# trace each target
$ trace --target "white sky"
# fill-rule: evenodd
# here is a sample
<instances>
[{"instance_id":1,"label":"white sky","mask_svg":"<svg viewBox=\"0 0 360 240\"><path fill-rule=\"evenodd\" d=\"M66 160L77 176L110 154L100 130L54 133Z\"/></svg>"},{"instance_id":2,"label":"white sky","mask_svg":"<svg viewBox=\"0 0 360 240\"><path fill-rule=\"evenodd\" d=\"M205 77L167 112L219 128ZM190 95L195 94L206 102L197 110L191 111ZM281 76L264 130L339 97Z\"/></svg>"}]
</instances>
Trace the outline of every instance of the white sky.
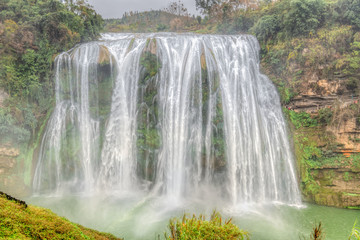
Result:
<instances>
[{"instance_id":1,"label":"white sky","mask_svg":"<svg viewBox=\"0 0 360 240\"><path fill-rule=\"evenodd\" d=\"M137 11L142 12L140 11L155 10L164 9L170 3L177 0L88 0L88 3L93 6L96 11L101 14L103 18L121 18L124 12ZM196 10L195 4L195 0L182 0L182 1L190 14L200 15Z\"/></svg>"}]
</instances>

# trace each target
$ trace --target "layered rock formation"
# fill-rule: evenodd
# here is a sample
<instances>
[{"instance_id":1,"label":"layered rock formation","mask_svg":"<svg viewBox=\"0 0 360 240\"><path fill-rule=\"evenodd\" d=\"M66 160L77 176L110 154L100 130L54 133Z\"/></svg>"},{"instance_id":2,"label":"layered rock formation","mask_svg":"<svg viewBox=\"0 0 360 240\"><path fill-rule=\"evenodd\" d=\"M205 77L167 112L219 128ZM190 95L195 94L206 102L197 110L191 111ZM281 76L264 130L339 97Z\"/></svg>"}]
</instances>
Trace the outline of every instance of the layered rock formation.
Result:
<instances>
[{"instance_id":1,"label":"layered rock formation","mask_svg":"<svg viewBox=\"0 0 360 240\"><path fill-rule=\"evenodd\" d=\"M309 200L321 205L350 208L360 208L360 157L358 154L360 151L360 131L359 98L357 88L353 89L347 88L347 83L346 79L337 78L329 80L319 78L315 70L311 69L306 69L304 74L307 78L303 80L298 90L299 94L292 99L290 103L286 105L287 108L298 113L304 112L308 113L311 118L317 120L320 126L296 129L292 129L295 139L296 150L298 159L302 186L305 199Z\"/></svg>"}]
</instances>

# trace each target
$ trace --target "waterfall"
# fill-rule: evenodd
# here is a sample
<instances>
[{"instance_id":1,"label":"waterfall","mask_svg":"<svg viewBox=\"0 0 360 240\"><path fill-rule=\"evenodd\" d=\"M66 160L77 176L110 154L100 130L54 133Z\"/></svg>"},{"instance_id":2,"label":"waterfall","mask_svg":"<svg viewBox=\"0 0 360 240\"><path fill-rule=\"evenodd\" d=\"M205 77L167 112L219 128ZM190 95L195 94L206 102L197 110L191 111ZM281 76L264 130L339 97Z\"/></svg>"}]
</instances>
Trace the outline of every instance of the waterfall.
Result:
<instances>
[{"instance_id":1,"label":"waterfall","mask_svg":"<svg viewBox=\"0 0 360 240\"><path fill-rule=\"evenodd\" d=\"M301 200L294 165L294 161L277 91L272 82L259 71L259 46L255 37L247 35L230 36L158 33L160 34L104 34L101 41L83 44L57 57L55 66L56 106L44 133L33 182L34 192L40 194L75 192L109 191L121 194L137 191L155 194L175 199L199 197L206 191L212 191L233 204L278 202L288 204L299 204Z\"/></svg>"}]
</instances>

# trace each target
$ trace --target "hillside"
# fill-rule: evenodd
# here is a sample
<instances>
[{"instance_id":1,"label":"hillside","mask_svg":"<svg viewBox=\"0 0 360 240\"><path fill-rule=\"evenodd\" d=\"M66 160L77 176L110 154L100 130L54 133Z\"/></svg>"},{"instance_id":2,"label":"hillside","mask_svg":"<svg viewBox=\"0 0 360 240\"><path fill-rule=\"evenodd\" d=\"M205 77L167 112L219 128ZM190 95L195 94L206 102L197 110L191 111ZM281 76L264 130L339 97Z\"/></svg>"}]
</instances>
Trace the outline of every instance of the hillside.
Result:
<instances>
[{"instance_id":1,"label":"hillside","mask_svg":"<svg viewBox=\"0 0 360 240\"><path fill-rule=\"evenodd\" d=\"M120 239L113 236L113 235L92 230L71 222L64 218L58 216L49 210L33 206L28 205L24 202L13 198L10 196L0 192L0 238L3 239L75 239L114 240Z\"/></svg>"},{"instance_id":2,"label":"hillside","mask_svg":"<svg viewBox=\"0 0 360 240\"><path fill-rule=\"evenodd\" d=\"M161 10L154 10L150 11L140 12L132 13L134 12L127 13L120 19L106 19L105 21L104 32L147 32L170 31L191 31L195 30L198 23L194 16L192 17L185 15L178 15L174 14Z\"/></svg>"}]
</instances>

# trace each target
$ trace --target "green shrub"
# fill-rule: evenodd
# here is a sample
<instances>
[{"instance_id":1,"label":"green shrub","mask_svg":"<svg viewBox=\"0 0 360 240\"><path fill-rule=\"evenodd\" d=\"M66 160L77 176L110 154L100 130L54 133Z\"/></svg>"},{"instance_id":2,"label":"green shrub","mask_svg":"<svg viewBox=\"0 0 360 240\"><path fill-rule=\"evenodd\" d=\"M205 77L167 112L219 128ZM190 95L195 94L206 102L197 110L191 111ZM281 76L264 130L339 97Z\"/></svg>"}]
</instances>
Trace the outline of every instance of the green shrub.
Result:
<instances>
[{"instance_id":1,"label":"green shrub","mask_svg":"<svg viewBox=\"0 0 360 240\"><path fill-rule=\"evenodd\" d=\"M249 239L249 233L241 230L235 225L231 223L231 219L227 220L223 222L220 213L214 212L211 217L209 221L205 220L205 217L201 215L197 218L194 214L193 217L189 218L185 215L182 219L183 220L175 219L170 220L169 228L170 232L170 237L165 234L165 238L169 240L201 240L205 239L218 240L238 240Z\"/></svg>"},{"instance_id":2,"label":"green shrub","mask_svg":"<svg viewBox=\"0 0 360 240\"><path fill-rule=\"evenodd\" d=\"M279 78L276 78L272 77L271 79L273 83L277 86L278 91L280 95L280 100L282 105L285 105L290 103L292 99L296 94L294 91L294 89L289 86L285 83L283 79Z\"/></svg>"},{"instance_id":3,"label":"green shrub","mask_svg":"<svg viewBox=\"0 0 360 240\"><path fill-rule=\"evenodd\" d=\"M157 25L156 28L157 31L164 31L170 27L164 24L161 23ZM201 20L201 17L200 18Z\"/></svg>"},{"instance_id":4,"label":"green shrub","mask_svg":"<svg viewBox=\"0 0 360 240\"><path fill-rule=\"evenodd\" d=\"M341 25L343 26L335 26L330 28L326 27L321 29L317 32L318 37L322 42L325 47L328 48L332 47L332 48L336 49L337 52L343 53L348 50L349 47L352 41L353 35L353 31L351 26L347 26Z\"/></svg>"},{"instance_id":5,"label":"green shrub","mask_svg":"<svg viewBox=\"0 0 360 240\"><path fill-rule=\"evenodd\" d=\"M140 65L144 67L146 71L145 70L145 75L143 81L144 82L157 74L159 69L161 66L161 65L156 55L152 53L149 51L148 51L144 53L140 60Z\"/></svg>"},{"instance_id":6,"label":"green shrub","mask_svg":"<svg viewBox=\"0 0 360 240\"><path fill-rule=\"evenodd\" d=\"M292 37L296 36L305 35L315 31L322 23L324 19L325 13L325 4L323 0L291 0L289 9L287 9L284 18L283 25L284 23L284 28L287 33L288 37Z\"/></svg>"},{"instance_id":7,"label":"green shrub","mask_svg":"<svg viewBox=\"0 0 360 240\"><path fill-rule=\"evenodd\" d=\"M345 83L345 87L350 91L355 91L358 87L358 81L360 81L356 78L352 78L348 79Z\"/></svg>"},{"instance_id":8,"label":"green shrub","mask_svg":"<svg viewBox=\"0 0 360 240\"><path fill-rule=\"evenodd\" d=\"M346 75L357 75L360 68L360 42L354 41L354 42L350 44L350 49L351 51L347 54L344 55L344 58L338 60L336 64L336 68L338 69L342 69L342 73ZM353 90L357 87L357 84L358 80L355 76L350 78L351 81L347 81L346 84L348 89Z\"/></svg>"},{"instance_id":9,"label":"green shrub","mask_svg":"<svg viewBox=\"0 0 360 240\"><path fill-rule=\"evenodd\" d=\"M246 11L240 11L237 17L236 15L233 20L233 30L236 31L248 32L250 28L254 25L254 18Z\"/></svg>"},{"instance_id":10,"label":"green shrub","mask_svg":"<svg viewBox=\"0 0 360 240\"><path fill-rule=\"evenodd\" d=\"M292 110L284 109L285 113L287 113L291 121L297 130L298 129L302 127L313 127L318 125L318 124L317 120L312 118L309 113L303 112L296 112Z\"/></svg>"},{"instance_id":11,"label":"green shrub","mask_svg":"<svg viewBox=\"0 0 360 240\"><path fill-rule=\"evenodd\" d=\"M76 1L76 3L68 1L64 4L56 0L40 0L36 1L4 1L0 6L0 29L5 29L4 33L0 34L0 73L0 87L3 87L11 96L30 97L29 101L36 100L36 94L32 94L30 87L34 89L43 86L48 86L44 83L50 83L51 65L55 54L73 47L77 42L92 40L98 37L103 24L102 18L84 1ZM48 84L51 89L53 87Z\"/></svg>"},{"instance_id":12,"label":"green shrub","mask_svg":"<svg viewBox=\"0 0 360 240\"><path fill-rule=\"evenodd\" d=\"M341 0L337 2L337 11L339 15L340 20L345 24L350 24L354 26L358 29L360 29L360 0Z\"/></svg>"},{"instance_id":13,"label":"green shrub","mask_svg":"<svg viewBox=\"0 0 360 240\"><path fill-rule=\"evenodd\" d=\"M329 124L331 122L333 115L333 113L331 109L329 108L323 108L318 111L318 115L319 123L320 123L324 125Z\"/></svg>"},{"instance_id":14,"label":"green shrub","mask_svg":"<svg viewBox=\"0 0 360 240\"><path fill-rule=\"evenodd\" d=\"M266 50L262 50L262 53L265 53L264 59L271 67L273 72L278 75L282 74L282 73L286 68L286 64L285 59L286 61L286 56L288 56L288 50L285 45L281 43L276 45L271 48Z\"/></svg>"},{"instance_id":15,"label":"green shrub","mask_svg":"<svg viewBox=\"0 0 360 240\"><path fill-rule=\"evenodd\" d=\"M348 182L351 178L349 175L349 172L345 172L343 177L344 181Z\"/></svg>"},{"instance_id":16,"label":"green shrub","mask_svg":"<svg viewBox=\"0 0 360 240\"><path fill-rule=\"evenodd\" d=\"M264 41L268 39L273 37L280 29L279 24L280 26L279 18L275 15L265 15L256 22L251 31L256 35L259 40L260 41Z\"/></svg>"},{"instance_id":17,"label":"green shrub","mask_svg":"<svg viewBox=\"0 0 360 240\"><path fill-rule=\"evenodd\" d=\"M319 160L322 156L322 151L318 147L313 145L308 145L310 146L304 146L303 151L303 158L306 160L310 160L315 161ZM311 163L311 161L308 161L308 163Z\"/></svg>"}]
</instances>

